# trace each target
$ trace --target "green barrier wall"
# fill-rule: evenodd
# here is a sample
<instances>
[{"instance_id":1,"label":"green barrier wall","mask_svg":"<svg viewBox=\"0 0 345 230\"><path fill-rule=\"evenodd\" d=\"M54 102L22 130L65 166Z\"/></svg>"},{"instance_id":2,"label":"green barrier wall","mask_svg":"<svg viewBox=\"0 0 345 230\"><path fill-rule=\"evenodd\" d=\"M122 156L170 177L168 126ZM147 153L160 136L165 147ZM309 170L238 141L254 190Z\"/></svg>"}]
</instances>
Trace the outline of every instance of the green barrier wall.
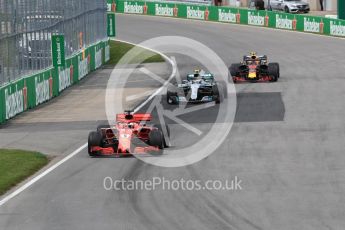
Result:
<instances>
[{"instance_id":1,"label":"green barrier wall","mask_svg":"<svg viewBox=\"0 0 345 230\"><path fill-rule=\"evenodd\" d=\"M1 109L0 118L0 122L5 120L5 116L4 118L5 113L2 111L5 111L5 107L4 100L5 102L4 97L4 92L2 88L0 88L0 111Z\"/></svg>"},{"instance_id":2,"label":"green barrier wall","mask_svg":"<svg viewBox=\"0 0 345 230\"><path fill-rule=\"evenodd\" d=\"M341 19L345 20L345 1L343 0L338 0L338 18Z\"/></svg>"},{"instance_id":3,"label":"green barrier wall","mask_svg":"<svg viewBox=\"0 0 345 230\"><path fill-rule=\"evenodd\" d=\"M59 95L64 90L70 86L77 83L89 73L98 68L109 60L109 41L102 41L85 49L81 52L65 60L65 67L53 68L48 69L30 76L25 77L0 88L0 124L20 113L24 111L35 107Z\"/></svg>"},{"instance_id":4,"label":"green barrier wall","mask_svg":"<svg viewBox=\"0 0 345 230\"><path fill-rule=\"evenodd\" d=\"M329 19L330 18L291 14L268 11L259 11L246 9L210 6L203 6L184 4L180 4L156 2L134 1L128 1L118 0L115 2L112 0L108 0L108 9L121 13L132 14L143 14L159 16L174 17L189 19L216 21L226 23L234 23L257 26L288 30L313 33L334 36L345 37L345 20Z\"/></svg>"}]
</instances>

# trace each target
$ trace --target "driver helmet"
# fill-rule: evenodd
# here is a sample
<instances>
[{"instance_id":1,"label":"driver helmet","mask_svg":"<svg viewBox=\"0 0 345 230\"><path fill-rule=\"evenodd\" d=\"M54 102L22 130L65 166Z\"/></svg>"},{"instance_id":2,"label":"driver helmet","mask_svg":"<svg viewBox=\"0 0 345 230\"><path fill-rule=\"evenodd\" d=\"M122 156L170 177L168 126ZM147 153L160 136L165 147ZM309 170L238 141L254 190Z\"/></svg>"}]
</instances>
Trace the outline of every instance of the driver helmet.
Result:
<instances>
[{"instance_id":1,"label":"driver helmet","mask_svg":"<svg viewBox=\"0 0 345 230\"><path fill-rule=\"evenodd\" d=\"M252 59L256 59L257 57L257 53L253 51L249 53L251 54L250 55Z\"/></svg>"},{"instance_id":2,"label":"driver helmet","mask_svg":"<svg viewBox=\"0 0 345 230\"><path fill-rule=\"evenodd\" d=\"M135 123L132 123L132 122L128 124L128 128L133 129L135 125Z\"/></svg>"},{"instance_id":3,"label":"driver helmet","mask_svg":"<svg viewBox=\"0 0 345 230\"><path fill-rule=\"evenodd\" d=\"M200 74L200 69L195 69L194 72L194 78L198 78Z\"/></svg>"}]
</instances>

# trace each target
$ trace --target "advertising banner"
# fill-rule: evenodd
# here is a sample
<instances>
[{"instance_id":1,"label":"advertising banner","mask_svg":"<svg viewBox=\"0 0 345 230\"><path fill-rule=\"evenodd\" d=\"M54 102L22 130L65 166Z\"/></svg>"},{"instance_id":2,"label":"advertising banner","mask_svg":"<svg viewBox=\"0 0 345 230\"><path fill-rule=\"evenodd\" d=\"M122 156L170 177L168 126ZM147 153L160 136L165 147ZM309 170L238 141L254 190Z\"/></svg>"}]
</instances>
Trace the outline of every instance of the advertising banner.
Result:
<instances>
[{"instance_id":1,"label":"advertising banner","mask_svg":"<svg viewBox=\"0 0 345 230\"><path fill-rule=\"evenodd\" d=\"M330 35L334 36L345 37L345 21L335 20L329 19L328 22L327 26L325 28L325 32L328 28L327 27L329 26L329 31Z\"/></svg>"},{"instance_id":2,"label":"advertising banner","mask_svg":"<svg viewBox=\"0 0 345 230\"><path fill-rule=\"evenodd\" d=\"M31 77L30 79L33 79L34 86L33 95L31 91L32 88L30 88L30 92L29 98L33 98L32 95L35 98L34 103L30 103L30 107L33 107L43 103L49 100L53 97L53 80L52 71L47 71L40 73Z\"/></svg>"},{"instance_id":3,"label":"advertising banner","mask_svg":"<svg viewBox=\"0 0 345 230\"><path fill-rule=\"evenodd\" d=\"M272 22L272 20L268 14L268 12L266 11L248 10L247 11L247 24L250 25L258 26L267 27L270 25L270 18Z\"/></svg>"},{"instance_id":4,"label":"advertising banner","mask_svg":"<svg viewBox=\"0 0 345 230\"><path fill-rule=\"evenodd\" d=\"M62 35L52 35L52 54L53 66L56 67L60 67L64 66L65 62L65 58L64 41L64 36Z\"/></svg>"},{"instance_id":5,"label":"advertising banner","mask_svg":"<svg viewBox=\"0 0 345 230\"><path fill-rule=\"evenodd\" d=\"M239 9L227 8L218 8L218 20L219 22L230 23L241 23L241 16L240 11Z\"/></svg>"},{"instance_id":6,"label":"advertising banner","mask_svg":"<svg viewBox=\"0 0 345 230\"><path fill-rule=\"evenodd\" d=\"M296 15L281 13L270 12L268 13L270 20L270 24L269 22L270 27L279 29L290 30L297 30L297 25L299 25L298 28L302 28L301 26L303 25L303 21L297 19Z\"/></svg>"},{"instance_id":7,"label":"advertising banner","mask_svg":"<svg viewBox=\"0 0 345 230\"><path fill-rule=\"evenodd\" d=\"M325 24L324 21L325 19L320 17L316 17L308 16L309 17L299 15L298 17L303 23L303 29L299 28L298 29L304 32L309 32L313 33L324 34L324 28Z\"/></svg>"},{"instance_id":8,"label":"advertising banner","mask_svg":"<svg viewBox=\"0 0 345 230\"><path fill-rule=\"evenodd\" d=\"M179 10L176 4L166 3L154 3L154 7L155 13L154 15L158 16L171 17L178 17L178 14Z\"/></svg>"},{"instance_id":9,"label":"advertising banner","mask_svg":"<svg viewBox=\"0 0 345 230\"><path fill-rule=\"evenodd\" d=\"M108 11L107 16L107 31L108 37L114 37L116 36L115 25L115 14L113 13L109 13Z\"/></svg>"},{"instance_id":10,"label":"advertising banner","mask_svg":"<svg viewBox=\"0 0 345 230\"><path fill-rule=\"evenodd\" d=\"M22 79L3 88L4 117L7 120L24 111L28 106L28 91L24 79Z\"/></svg>"},{"instance_id":11,"label":"advertising banner","mask_svg":"<svg viewBox=\"0 0 345 230\"><path fill-rule=\"evenodd\" d=\"M335 36L344 37L345 20L332 19L321 17L268 11L260 11L248 9L210 6L191 4L184 4L159 2L129 1L117 0L117 12L123 13L151 15L170 17L177 17L186 19L218 21L224 23L233 23L287 30L321 34ZM109 4L112 0L108 0Z\"/></svg>"}]
</instances>

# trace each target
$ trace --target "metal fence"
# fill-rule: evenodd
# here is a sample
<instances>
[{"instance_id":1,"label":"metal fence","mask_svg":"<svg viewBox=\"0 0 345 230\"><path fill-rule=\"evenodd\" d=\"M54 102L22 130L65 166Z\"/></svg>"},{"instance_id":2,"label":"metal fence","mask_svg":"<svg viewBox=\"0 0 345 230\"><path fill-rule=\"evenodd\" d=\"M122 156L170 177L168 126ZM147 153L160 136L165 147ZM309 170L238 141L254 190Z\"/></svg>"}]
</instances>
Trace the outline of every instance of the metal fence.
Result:
<instances>
[{"instance_id":1,"label":"metal fence","mask_svg":"<svg viewBox=\"0 0 345 230\"><path fill-rule=\"evenodd\" d=\"M65 50L66 56L70 56L84 47L103 39L107 38L106 23L106 0L0 0L0 86L28 74L47 68L52 65L51 52L51 36L55 34L65 34Z\"/></svg>"}]
</instances>

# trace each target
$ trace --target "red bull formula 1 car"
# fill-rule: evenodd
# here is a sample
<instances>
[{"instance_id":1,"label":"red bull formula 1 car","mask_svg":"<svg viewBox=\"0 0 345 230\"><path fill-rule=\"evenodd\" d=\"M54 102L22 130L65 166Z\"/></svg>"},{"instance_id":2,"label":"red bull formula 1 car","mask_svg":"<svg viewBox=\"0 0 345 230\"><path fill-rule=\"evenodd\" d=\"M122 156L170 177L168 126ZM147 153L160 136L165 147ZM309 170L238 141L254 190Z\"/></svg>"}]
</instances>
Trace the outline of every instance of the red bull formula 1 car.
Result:
<instances>
[{"instance_id":1,"label":"red bull formula 1 car","mask_svg":"<svg viewBox=\"0 0 345 230\"><path fill-rule=\"evenodd\" d=\"M161 125L150 125L145 124L152 119L151 114L134 114L130 111L127 111L123 114L117 114L116 119L116 124L112 126L108 125L102 125L98 126L97 131L93 131L89 133L88 142L88 152L90 156L108 156L112 155L119 156L123 156L140 153L161 154L164 147L168 147L168 140L170 133L168 126L166 125L163 130Z\"/></svg>"},{"instance_id":2,"label":"red bull formula 1 car","mask_svg":"<svg viewBox=\"0 0 345 230\"><path fill-rule=\"evenodd\" d=\"M280 74L279 63L268 63L267 55L259 56L255 52L251 52L249 56L244 56L242 62L233 64L229 68L232 79L234 83L247 81L252 82L260 82L264 81L275 82L279 80Z\"/></svg>"}]
</instances>

